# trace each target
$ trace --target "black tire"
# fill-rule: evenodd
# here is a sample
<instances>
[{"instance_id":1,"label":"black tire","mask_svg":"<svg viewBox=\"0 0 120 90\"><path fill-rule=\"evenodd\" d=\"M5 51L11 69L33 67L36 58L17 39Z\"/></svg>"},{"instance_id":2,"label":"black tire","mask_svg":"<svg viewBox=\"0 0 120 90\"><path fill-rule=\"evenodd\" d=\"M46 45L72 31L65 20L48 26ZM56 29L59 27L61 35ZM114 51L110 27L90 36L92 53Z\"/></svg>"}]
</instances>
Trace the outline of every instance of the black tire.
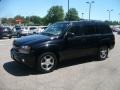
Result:
<instances>
[{"instance_id":1,"label":"black tire","mask_svg":"<svg viewBox=\"0 0 120 90\"><path fill-rule=\"evenodd\" d=\"M42 54L38 57L37 62L37 70L42 73L47 73L51 72L56 69L57 63L58 63L57 60L58 62L56 55L54 53L50 52L47 52ZM48 57L50 60L48 60L47 62ZM51 65L49 64L51 61ZM49 69L47 69L48 66ZM47 59L45 59L46 57ZM52 59L50 59L50 58L51 58ZM42 66L42 64L43 64L43 65ZM48 65L47 66L47 64L48 64Z\"/></svg>"},{"instance_id":2,"label":"black tire","mask_svg":"<svg viewBox=\"0 0 120 90\"><path fill-rule=\"evenodd\" d=\"M0 37L1 40L3 37Z\"/></svg>"},{"instance_id":3,"label":"black tire","mask_svg":"<svg viewBox=\"0 0 120 90\"><path fill-rule=\"evenodd\" d=\"M11 35L7 38L11 39L13 37Z\"/></svg>"},{"instance_id":4,"label":"black tire","mask_svg":"<svg viewBox=\"0 0 120 90\"><path fill-rule=\"evenodd\" d=\"M100 47L98 53L98 60L105 60L108 56L108 47L106 46L102 46L104 47Z\"/></svg>"}]
</instances>

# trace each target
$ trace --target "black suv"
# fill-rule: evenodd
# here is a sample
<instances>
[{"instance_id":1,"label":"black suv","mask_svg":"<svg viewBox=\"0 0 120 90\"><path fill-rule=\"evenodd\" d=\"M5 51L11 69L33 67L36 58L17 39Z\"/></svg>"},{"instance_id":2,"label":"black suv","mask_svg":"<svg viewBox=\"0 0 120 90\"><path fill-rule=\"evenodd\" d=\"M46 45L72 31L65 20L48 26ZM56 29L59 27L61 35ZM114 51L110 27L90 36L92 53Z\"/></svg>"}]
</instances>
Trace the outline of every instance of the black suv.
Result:
<instances>
[{"instance_id":1,"label":"black suv","mask_svg":"<svg viewBox=\"0 0 120 90\"><path fill-rule=\"evenodd\" d=\"M67 22L59 22L54 24L50 26L41 33L37 35L33 35L24 37L14 40L13 44L13 48L11 50L11 57L16 61L20 63L23 63L32 67L37 65L37 69L41 72L46 73L54 70L58 63L63 60L68 60L85 56L97 56L99 60L103 60L107 58L108 54L108 51L113 48L114 48L115 43L115 39L111 29L110 28L110 27L103 22L97 21L71 21Z\"/></svg>"}]
</instances>

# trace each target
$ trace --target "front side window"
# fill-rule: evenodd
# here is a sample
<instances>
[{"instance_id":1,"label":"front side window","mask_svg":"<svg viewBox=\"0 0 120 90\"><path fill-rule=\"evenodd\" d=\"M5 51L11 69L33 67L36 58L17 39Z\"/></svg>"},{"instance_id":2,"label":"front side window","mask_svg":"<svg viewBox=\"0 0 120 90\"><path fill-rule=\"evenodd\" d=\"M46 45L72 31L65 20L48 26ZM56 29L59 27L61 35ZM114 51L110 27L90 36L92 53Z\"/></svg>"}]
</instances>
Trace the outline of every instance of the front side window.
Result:
<instances>
[{"instance_id":1,"label":"front side window","mask_svg":"<svg viewBox=\"0 0 120 90\"><path fill-rule=\"evenodd\" d=\"M72 33L76 36L79 36L83 34L83 31L81 26L72 26L69 30L68 32Z\"/></svg>"}]
</instances>

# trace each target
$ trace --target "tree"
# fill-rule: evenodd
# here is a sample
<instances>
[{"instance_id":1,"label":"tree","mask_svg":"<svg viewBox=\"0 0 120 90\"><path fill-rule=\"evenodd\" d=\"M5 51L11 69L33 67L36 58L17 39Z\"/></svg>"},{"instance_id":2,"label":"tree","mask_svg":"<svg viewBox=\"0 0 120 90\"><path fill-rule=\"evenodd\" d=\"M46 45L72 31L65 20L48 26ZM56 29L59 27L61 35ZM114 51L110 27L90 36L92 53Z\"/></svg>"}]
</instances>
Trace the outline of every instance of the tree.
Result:
<instances>
[{"instance_id":1,"label":"tree","mask_svg":"<svg viewBox=\"0 0 120 90\"><path fill-rule=\"evenodd\" d=\"M17 15L14 17L14 21L15 19L16 23L19 23L20 21L16 21L18 20L21 20L21 22L22 23L24 23L25 19L23 16Z\"/></svg>"},{"instance_id":2,"label":"tree","mask_svg":"<svg viewBox=\"0 0 120 90\"><path fill-rule=\"evenodd\" d=\"M7 18L2 18L1 21L2 24L7 24L8 22Z\"/></svg>"},{"instance_id":3,"label":"tree","mask_svg":"<svg viewBox=\"0 0 120 90\"><path fill-rule=\"evenodd\" d=\"M80 19L78 15L78 13L76 9L74 8L70 8L68 12L66 13L65 20L74 21L76 21Z\"/></svg>"},{"instance_id":4,"label":"tree","mask_svg":"<svg viewBox=\"0 0 120 90\"><path fill-rule=\"evenodd\" d=\"M64 11L62 7L63 6L54 6L50 8L48 12L48 13L44 19L45 19L47 24L52 23L59 21L63 21L64 19Z\"/></svg>"},{"instance_id":5,"label":"tree","mask_svg":"<svg viewBox=\"0 0 120 90\"><path fill-rule=\"evenodd\" d=\"M31 22L36 25L41 25L42 23L42 18L41 18L38 16L33 16L29 17L30 22Z\"/></svg>"},{"instance_id":6,"label":"tree","mask_svg":"<svg viewBox=\"0 0 120 90\"><path fill-rule=\"evenodd\" d=\"M120 22L116 21L105 21L106 24L113 25L120 25Z\"/></svg>"},{"instance_id":7,"label":"tree","mask_svg":"<svg viewBox=\"0 0 120 90\"><path fill-rule=\"evenodd\" d=\"M15 23L15 20L12 18L8 18L7 20L7 24L12 25L16 24Z\"/></svg>"}]
</instances>

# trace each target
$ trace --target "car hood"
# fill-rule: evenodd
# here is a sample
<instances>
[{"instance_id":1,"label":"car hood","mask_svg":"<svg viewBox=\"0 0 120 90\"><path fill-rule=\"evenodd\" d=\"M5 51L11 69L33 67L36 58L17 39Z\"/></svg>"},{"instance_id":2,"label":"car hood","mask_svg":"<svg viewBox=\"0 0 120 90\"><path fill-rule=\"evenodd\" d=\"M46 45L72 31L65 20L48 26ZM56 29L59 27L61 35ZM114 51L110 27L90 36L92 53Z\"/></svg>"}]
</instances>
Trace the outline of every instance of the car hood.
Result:
<instances>
[{"instance_id":1,"label":"car hood","mask_svg":"<svg viewBox=\"0 0 120 90\"><path fill-rule=\"evenodd\" d=\"M37 43L41 43L51 40L51 37L43 35L37 34L39 35L33 35L22 37L18 39L14 40L14 44L17 46L28 45L36 44Z\"/></svg>"}]
</instances>

